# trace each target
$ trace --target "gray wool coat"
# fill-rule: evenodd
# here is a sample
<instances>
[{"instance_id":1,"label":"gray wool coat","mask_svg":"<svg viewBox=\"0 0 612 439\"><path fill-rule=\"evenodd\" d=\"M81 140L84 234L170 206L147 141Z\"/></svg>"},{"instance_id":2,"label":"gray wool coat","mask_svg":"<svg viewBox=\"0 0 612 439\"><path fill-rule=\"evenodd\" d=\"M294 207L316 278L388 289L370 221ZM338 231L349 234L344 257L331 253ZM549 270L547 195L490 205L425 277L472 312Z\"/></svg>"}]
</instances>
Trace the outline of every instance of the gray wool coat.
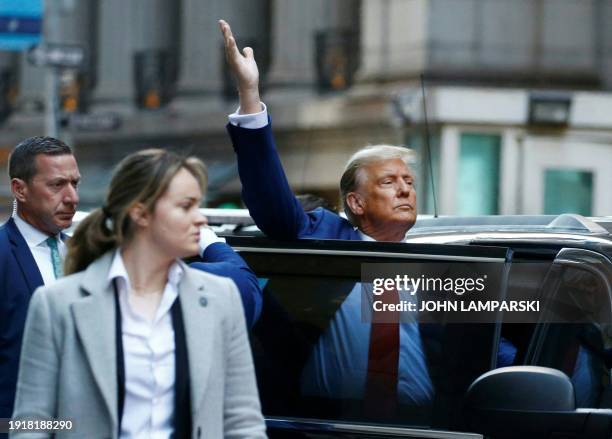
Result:
<instances>
[{"instance_id":1,"label":"gray wool coat","mask_svg":"<svg viewBox=\"0 0 612 439\"><path fill-rule=\"evenodd\" d=\"M113 290L107 279L114 252L109 252L90 265L86 270L61 279L50 286L37 288L30 303L24 336L13 418L48 419L69 419L74 422L72 431L55 431L55 437L104 438L118 438L118 396L115 330L115 304ZM261 412L251 352L239 293L231 280L193 269L184 265L185 273L179 285L189 362L193 427L192 438L266 438L265 425ZM13 433L10 437L51 437L51 433L20 433Z\"/></svg>"}]
</instances>

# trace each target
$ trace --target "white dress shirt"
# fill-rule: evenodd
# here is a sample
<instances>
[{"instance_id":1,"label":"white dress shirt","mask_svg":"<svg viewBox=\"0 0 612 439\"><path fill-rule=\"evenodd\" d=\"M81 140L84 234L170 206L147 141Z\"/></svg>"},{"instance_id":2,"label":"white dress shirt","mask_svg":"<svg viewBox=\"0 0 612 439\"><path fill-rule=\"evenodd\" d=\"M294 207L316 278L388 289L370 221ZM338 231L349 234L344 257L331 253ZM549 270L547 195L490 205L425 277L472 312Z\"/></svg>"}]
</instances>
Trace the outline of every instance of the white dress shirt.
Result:
<instances>
[{"instance_id":1,"label":"white dress shirt","mask_svg":"<svg viewBox=\"0 0 612 439\"><path fill-rule=\"evenodd\" d=\"M200 228L200 236L199 245L200 249L199 254L202 258L204 253L209 246L217 242L227 243L226 242L225 238L219 237L216 234L210 227L206 226Z\"/></svg>"},{"instance_id":2,"label":"white dress shirt","mask_svg":"<svg viewBox=\"0 0 612 439\"><path fill-rule=\"evenodd\" d=\"M168 280L163 292L162 298L153 320L149 321L133 309L130 303L128 293L131 289L130 280L119 250L117 249L108 276L109 283L117 278L122 327L122 336L125 371L125 396L120 435L121 439L143 438L152 439L168 439L173 432L175 369L175 347L174 332L170 310L178 295L178 285L183 274L183 268L177 263L171 265L168 274Z\"/></svg>"},{"instance_id":3,"label":"white dress shirt","mask_svg":"<svg viewBox=\"0 0 612 439\"><path fill-rule=\"evenodd\" d=\"M262 110L258 113L246 114L239 114L240 110L240 107L233 113L228 116L229 121L232 125L237 126L244 128L251 129L257 129L262 128L268 124L268 114L266 105L261 101Z\"/></svg>"},{"instance_id":4,"label":"white dress shirt","mask_svg":"<svg viewBox=\"0 0 612 439\"><path fill-rule=\"evenodd\" d=\"M25 221L16 213L13 217L15 224L26 242L32 254L40 272L45 285L48 285L56 280L53 268L51 254L51 250L46 241L50 236L37 229ZM56 237L58 242L58 249L61 259L64 259L67 251L66 246L61 239L59 233Z\"/></svg>"}]
</instances>

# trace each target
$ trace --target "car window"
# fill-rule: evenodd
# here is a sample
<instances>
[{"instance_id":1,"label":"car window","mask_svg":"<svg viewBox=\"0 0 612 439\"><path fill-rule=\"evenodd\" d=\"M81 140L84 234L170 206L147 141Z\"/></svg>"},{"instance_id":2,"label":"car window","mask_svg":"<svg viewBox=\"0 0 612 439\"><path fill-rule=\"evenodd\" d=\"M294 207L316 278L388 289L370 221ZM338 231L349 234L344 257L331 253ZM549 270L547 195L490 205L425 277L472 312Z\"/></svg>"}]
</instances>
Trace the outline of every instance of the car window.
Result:
<instances>
[{"instance_id":1,"label":"car window","mask_svg":"<svg viewBox=\"0 0 612 439\"><path fill-rule=\"evenodd\" d=\"M543 288L552 263L552 259L525 257L515 253L509 270L507 290L507 299L519 299L541 300L543 296ZM525 319L523 314L518 320L511 321L506 317L502 325L502 337L506 342L507 349L506 356L500 356L497 360L501 360L498 367L525 364L527 352L536 329L537 317L533 319Z\"/></svg>"},{"instance_id":2,"label":"car window","mask_svg":"<svg viewBox=\"0 0 612 439\"><path fill-rule=\"evenodd\" d=\"M574 386L577 407L590 408L612 408L612 389L610 385L610 369L612 365L612 324L612 290L610 286L612 281L612 266L608 260L592 251L574 249L570 251L561 252L555 262L555 266L547 283L552 312L543 316L533 350L533 364L555 368L564 372L570 377Z\"/></svg>"},{"instance_id":3,"label":"car window","mask_svg":"<svg viewBox=\"0 0 612 439\"><path fill-rule=\"evenodd\" d=\"M390 258L382 252L368 253L333 251L322 253L281 249L262 252L242 247L241 254L258 275L263 288L264 300L261 318L252 330L252 345L263 408L265 417L311 419L415 426L427 428L460 429L461 421L460 411L463 395L472 381L494 365L500 326L493 323L423 323L416 320L400 322L398 370L395 375L383 371L377 391L371 384L373 372L369 355L371 339L376 336L372 323L361 319L362 270L363 263L401 262L406 260ZM397 405L388 407L385 389L397 392ZM475 249L463 247L454 254L442 257L458 257ZM432 262L420 255L411 262L426 265Z\"/></svg>"}]
</instances>

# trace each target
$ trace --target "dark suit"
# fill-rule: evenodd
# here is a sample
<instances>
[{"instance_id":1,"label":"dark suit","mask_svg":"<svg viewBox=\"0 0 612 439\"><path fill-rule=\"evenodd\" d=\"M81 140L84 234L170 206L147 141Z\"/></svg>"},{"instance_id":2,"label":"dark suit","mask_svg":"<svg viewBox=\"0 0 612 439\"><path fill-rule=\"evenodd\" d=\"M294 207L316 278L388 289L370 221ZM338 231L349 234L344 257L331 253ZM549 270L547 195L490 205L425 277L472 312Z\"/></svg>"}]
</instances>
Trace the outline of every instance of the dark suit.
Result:
<instances>
[{"instance_id":1,"label":"dark suit","mask_svg":"<svg viewBox=\"0 0 612 439\"><path fill-rule=\"evenodd\" d=\"M238 288L242 300L247 326L250 329L257 321L261 313L262 303L262 294L257 277L243 259L228 245L224 243L218 242L208 246L204 252L203 257L203 262L198 262L190 264L191 267L207 272L232 279Z\"/></svg>"},{"instance_id":2,"label":"dark suit","mask_svg":"<svg viewBox=\"0 0 612 439\"><path fill-rule=\"evenodd\" d=\"M237 155L239 175L242 183L242 197L257 226L269 237L279 239L314 238L323 239L362 240L361 236L349 221L330 211L319 208L306 214L293 194L287 180L275 146L270 123L265 127L258 129L245 129L228 124L227 128Z\"/></svg>"},{"instance_id":3,"label":"dark suit","mask_svg":"<svg viewBox=\"0 0 612 439\"><path fill-rule=\"evenodd\" d=\"M12 218L0 227L0 417L9 418L12 414L22 338L29 301L34 290L43 284L43 280L33 256L25 240L19 231Z\"/></svg>"}]
</instances>

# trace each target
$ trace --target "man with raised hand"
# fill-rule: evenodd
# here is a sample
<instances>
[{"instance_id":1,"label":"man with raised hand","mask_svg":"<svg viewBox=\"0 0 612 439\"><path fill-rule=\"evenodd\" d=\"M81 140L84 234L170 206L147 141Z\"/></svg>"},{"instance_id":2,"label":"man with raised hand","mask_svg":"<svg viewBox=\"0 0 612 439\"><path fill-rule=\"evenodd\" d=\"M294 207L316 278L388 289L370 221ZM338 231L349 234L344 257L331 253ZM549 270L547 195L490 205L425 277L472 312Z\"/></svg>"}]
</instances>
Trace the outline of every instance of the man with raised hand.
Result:
<instances>
[{"instance_id":1,"label":"man with raised hand","mask_svg":"<svg viewBox=\"0 0 612 439\"><path fill-rule=\"evenodd\" d=\"M260 100L258 87L259 75L252 49L246 48L240 53L228 24L221 19L220 24L224 36L227 61L237 81L240 104L238 111L230 116L228 130L237 154L239 174L242 182L242 193L244 201L257 225L268 236L279 239L311 238L389 241L399 242L404 240L406 233L416 222L416 192L414 188L414 176L407 163L412 159L411 151L402 147L383 145L365 147L353 155L346 166L340 182L342 201L348 220L328 210L319 209L306 214L290 189L275 147L266 107Z\"/></svg>"},{"instance_id":2,"label":"man with raised hand","mask_svg":"<svg viewBox=\"0 0 612 439\"><path fill-rule=\"evenodd\" d=\"M227 61L237 81L240 105L236 113L229 116L230 122L227 126L237 157L239 174L242 184L242 197L258 227L269 237L280 239L313 238L322 239L367 240L401 242L416 220L416 196L413 173L407 164L412 158L411 151L402 147L383 145L366 147L353 155L346 166L340 182L342 201L348 220L331 211L319 208L306 214L291 190L276 150L266 107L260 100L258 68L251 48L245 48L240 52L227 22L220 20L219 24L223 34ZM375 361L369 340L376 340L374 334L380 325L361 322L360 293L361 289L358 283L338 310L329 328L321 337L303 371L302 386L304 394L335 398L367 398L372 366ZM430 404L433 399L433 387L429 374L417 322L396 325L394 338L400 337L394 348L376 355L396 356L394 367L397 401L403 404L421 406ZM334 365L351 365L346 367L334 367Z\"/></svg>"}]
</instances>

